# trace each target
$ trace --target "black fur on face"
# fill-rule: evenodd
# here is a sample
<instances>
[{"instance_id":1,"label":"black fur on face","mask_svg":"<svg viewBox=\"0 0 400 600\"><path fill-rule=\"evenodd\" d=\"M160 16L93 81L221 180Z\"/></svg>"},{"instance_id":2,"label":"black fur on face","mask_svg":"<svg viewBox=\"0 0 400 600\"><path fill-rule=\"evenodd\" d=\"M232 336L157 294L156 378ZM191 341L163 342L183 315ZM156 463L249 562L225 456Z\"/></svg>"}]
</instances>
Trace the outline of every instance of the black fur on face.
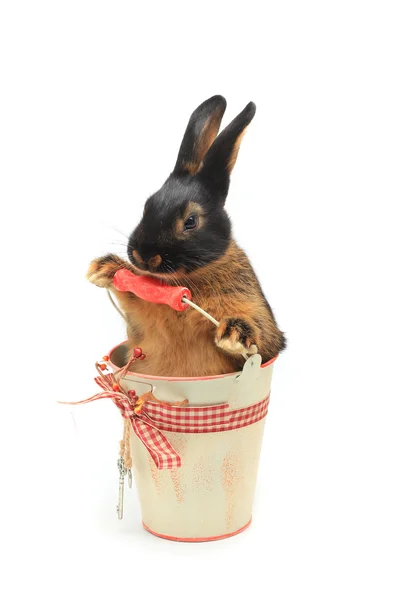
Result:
<instances>
[{"instance_id":1,"label":"black fur on face","mask_svg":"<svg viewBox=\"0 0 400 600\"><path fill-rule=\"evenodd\" d=\"M174 277L188 273L217 259L225 253L231 240L231 230L229 218L223 207L229 190L230 174L235 164L242 137L255 112L255 105L251 103L217 136L227 101L221 96L214 96L201 104L192 114L183 138L174 170L161 189L147 200L141 222L130 236L128 247L128 257L139 273L151 273L163 278Z\"/></svg>"},{"instance_id":2,"label":"black fur on face","mask_svg":"<svg viewBox=\"0 0 400 600\"><path fill-rule=\"evenodd\" d=\"M216 201L201 181L195 177L171 175L162 188L148 199L145 205L142 220L130 236L128 247L128 256L133 265L138 269L162 276L178 273L188 273L218 258L224 254L230 242L231 236L231 228L229 218L221 203ZM191 216L195 216L196 228L184 231L185 221ZM160 256L161 262L157 260L150 260Z\"/></svg>"}]
</instances>

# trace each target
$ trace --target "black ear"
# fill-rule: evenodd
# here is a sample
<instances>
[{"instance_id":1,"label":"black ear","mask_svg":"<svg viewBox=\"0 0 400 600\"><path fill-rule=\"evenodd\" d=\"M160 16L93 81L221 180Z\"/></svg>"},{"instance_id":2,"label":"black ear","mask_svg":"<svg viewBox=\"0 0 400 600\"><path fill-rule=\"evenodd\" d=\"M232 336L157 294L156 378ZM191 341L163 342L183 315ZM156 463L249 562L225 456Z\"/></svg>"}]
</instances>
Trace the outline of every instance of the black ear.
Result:
<instances>
[{"instance_id":1,"label":"black ear","mask_svg":"<svg viewBox=\"0 0 400 600\"><path fill-rule=\"evenodd\" d=\"M212 192L216 193L224 200L226 196L229 188L230 175L236 162L237 157L242 139L247 127L255 115L256 109L256 105L251 101L245 108L218 136L210 148L203 160L203 166L198 176L209 188Z\"/></svg>"},{"instance_id":2,"label":"black ear","mask_svg":"<svg viewBox=\"0 0 400 600\"><path fill-rule=\"evenodd\" d=\"M204 157L212 144L218 133L221 121L226 108L226 101L222 96L216 95L203 102L192 114L183 138L174 170L174 174L188 174L195 175L200 168Z\"/></svg>"}]
</instances>

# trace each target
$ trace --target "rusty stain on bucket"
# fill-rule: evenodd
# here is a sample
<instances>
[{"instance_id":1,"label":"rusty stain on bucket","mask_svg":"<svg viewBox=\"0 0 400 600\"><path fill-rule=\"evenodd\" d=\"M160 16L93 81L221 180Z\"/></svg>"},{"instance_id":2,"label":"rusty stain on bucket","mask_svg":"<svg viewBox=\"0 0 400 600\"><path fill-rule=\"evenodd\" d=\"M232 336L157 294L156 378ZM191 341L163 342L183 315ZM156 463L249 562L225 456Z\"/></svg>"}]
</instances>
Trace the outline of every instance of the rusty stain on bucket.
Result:
<instances>
[{"instance_id":1,"label":"rusty stain on bucket","mask_svg":"<svg viewBox=\"0 0 400 600\"><path fill-rule=\"evenodd\" d=\"M181 470L179 469L172 469L169 471L172 482L176 497L178 503L182 503L184 499L185 490L185 486L182 486L181 479Z\"/></svg>"},{"instance_id":2,"label":"rusty stain on bucket","mask_svg":"<svg viewBox=\"0 0 400 600\"><path fill-rule=\"evenodd\" d=\"M233 514L237 498L236 492L239 482L239 459L236 453L230 452L224 458L221 468L221 474L222 486L225 492L226 502L226 511L225 515L226 527L229 532L233 525Z\"/></svg>"},{"instance_id":3,"label":"rusty stain on bucket","mask_svg":"<svg viewBox=\"0 0 400 600\"><path fill-rule=\"evenodd\" d=\"M152 480L153 480L157 495L161 495L161 472L162 471L158 470L151 457L149 455L148 459L149 458L148 462L150 466Z\"/></svg>"},{"instance_id":4,"label":"rusty stain on bucket","mask_svg":"<svg viewBox=\"0 0 400 600\"><path fill-rule=\"evenodd\" d=\"M203 487L206 491L211 492L212 491L213 471L209 464L205 467L205 461L204 456L200 456L193 466L193 485L194 489L199 490Z\"/></svg>"},{"instance_id":5,"label":"rusty stain on bucket","mask_svg":"<svg viewBox=\"0 0 400 600\"><path fill-rule=\"evenodd\" d=\"M173 469L169 471L171 479L177 502L181 504L184 500L185 495L186 487L184 483L182 483L182 471L179 467L179 469ZM172 434L170 438L176 451L183 457L186 453L186 449L188 441L186 435L182 434Z\"/></svg>"}]
</instances>

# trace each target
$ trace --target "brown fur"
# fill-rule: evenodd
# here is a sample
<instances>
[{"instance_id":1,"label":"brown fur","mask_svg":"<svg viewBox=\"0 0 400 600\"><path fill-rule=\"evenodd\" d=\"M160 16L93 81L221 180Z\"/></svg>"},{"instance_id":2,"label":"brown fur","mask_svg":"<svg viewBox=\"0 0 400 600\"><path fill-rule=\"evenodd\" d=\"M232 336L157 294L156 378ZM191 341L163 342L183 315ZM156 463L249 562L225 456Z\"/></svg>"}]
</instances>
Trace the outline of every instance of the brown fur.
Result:
<instances>
[{"instance_id":1,"label":"brown fur","mask_svg":"<svg viewBox=\"0 0 400 600\"><path fill-rule=\"evenodd\" d=\"M228 162L227 169L228 167L228 172L231 173L235 165L242 140L246 132L247 128L247 126L237 138L233 147L230 158Z\"/></svg>"},{"instance_id":2,"label":"brown fur","mask_svg":"<svg viewBox=\"0 0 400 600\"><path fill-rule=\"evenodd\" d=\"M136 250L133 250L132 254L136 261L139 261L137 262L142 263L143 261L142 257L139 254Z\"/></svg>"},{"instance_id":3,"label":"brown fur","mask_svg":"<svg viewBox=\"0 0 400 600\"><path fill-rule=\"evenodd\" d=\"M182 167L191 175L195 175L201 168L203 159L216 137L218 133L222 115L220 111L217 111L209 117L205 123L195 143L193 160L190 162L185 162Z\"/></svg>"},{"instance_id":4,"label":"brown fur","mask_svg":"<svg viewBox=\"0 0 400 600\"><path fill-rule=\"evenodd\" d=\"M202 163L194 162L185 162L182 166L182 167L185 171L191 175L195 175L198 171L201 166Z\"/></svg>"},{"instance_id":5,"label":"brown fur","mask_svg":"<svg viewBox=\"0 0 400 600\"><path fill-rule=\"evenodd\" d=\"M130 348L141 346L146 355L146 360L136 363L135 368L138 372L162 376L207 376L240 370L243 364L242 350L256 344L264 361L274 357L282 349L283 337L265 300L257 279L246 255L235 243L231 242L228 250L223 257L185 276L181 275L173 283L188 287L192 293L194 302L220 321L219 329L191 307L182 312L176 312L168 306L152 304L142 300L129 293L115 292L121 307L128 319L128 334ZM114 255L93 262L89 270L88 279L101 287L110 287L115 270L123 266L135 272L133 266ZM239 340L242 344L241 348L236 347Z\"/></svg>"}]
</instances>

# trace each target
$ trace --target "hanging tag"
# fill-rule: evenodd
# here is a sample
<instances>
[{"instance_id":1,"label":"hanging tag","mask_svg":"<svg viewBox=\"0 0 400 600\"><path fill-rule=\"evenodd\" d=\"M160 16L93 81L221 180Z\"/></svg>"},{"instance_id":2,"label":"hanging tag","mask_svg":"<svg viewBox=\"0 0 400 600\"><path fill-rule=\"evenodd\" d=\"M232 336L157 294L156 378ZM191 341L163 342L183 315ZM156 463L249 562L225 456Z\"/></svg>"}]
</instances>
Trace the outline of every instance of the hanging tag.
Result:
<instances>
[{"instance_id":1,"label":"hanging tag","mask_svg":"<svg viewBox=\"0 0 400 600\"><path fill-rule=\"evenodd\" d=\"M254 354L247 359L240 374L234 379L233 388L229 400L229 404L231 409L241 408L249 405L249 397L257 398L258 394L259 382L261 375L261 369L262 357L258 354ZM263 399L261 396L259 400Z\"/></svg>"}]
</instances>

